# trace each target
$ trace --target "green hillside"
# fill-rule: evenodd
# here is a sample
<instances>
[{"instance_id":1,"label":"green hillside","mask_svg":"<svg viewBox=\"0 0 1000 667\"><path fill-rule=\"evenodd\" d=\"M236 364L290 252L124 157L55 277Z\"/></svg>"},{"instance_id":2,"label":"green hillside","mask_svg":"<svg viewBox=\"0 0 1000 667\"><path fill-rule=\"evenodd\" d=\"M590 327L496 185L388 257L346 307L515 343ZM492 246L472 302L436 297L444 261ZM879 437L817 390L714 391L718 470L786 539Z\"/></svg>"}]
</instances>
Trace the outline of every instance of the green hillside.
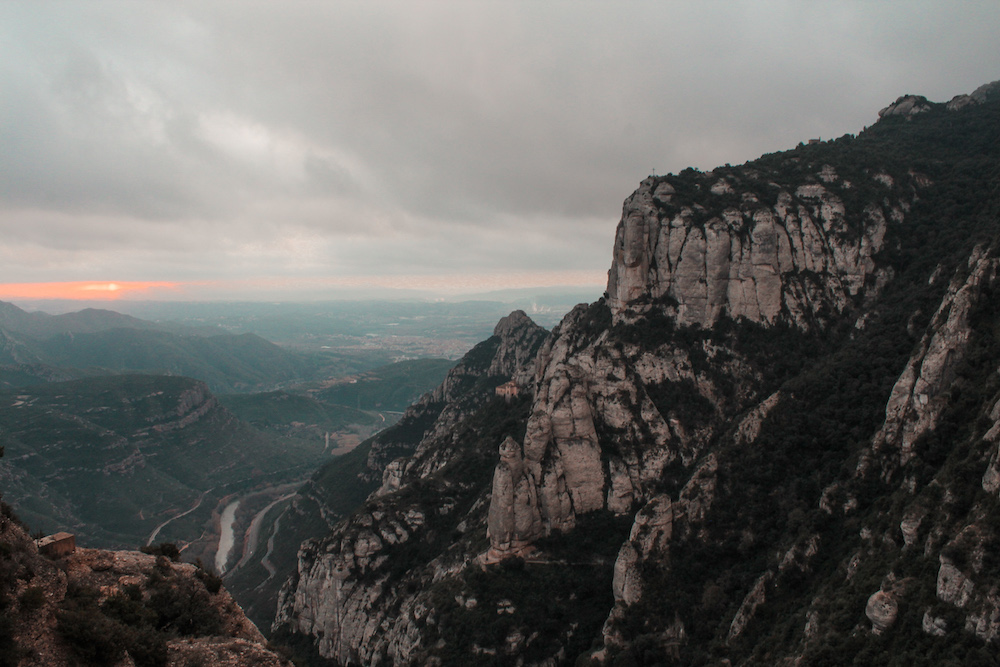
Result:
<instances>
[{"instance_id":1,"label":"green hillside","mask_svg":"<svg viewBox=\"0 0 1000 667\"><path fill-rule=\"evenodd\" d=\"M194 377L204 381L215 391L248 391L270 387L279 382L305 379L311 376L316 365L312 359L285 350L255 335L183 336L167 332L135 329L115 329L87 334L60 334L33 345L41 358L50 365L80 368L98 368L121 372L141 372Z\"/></svg>"},{"instance_id":2,"label":"green hillside","mask_svg":"<svg viewBox=\"0 0 1000 667\"><path fill-rule=\"evenodd\" d=\"M135 546L145 541L158 525L201 502L196 510L165 527L157 538L191 540L200 535L219 499L232 492L264 483L300 477L326 459L321 439L310 442L280 438L251 427L226 410L201 382L182 377L127 375L55 383L0 392L0 443L6 450L0 465L0 479L5 497L34 530L68 529L76 532L80 543L86 546Z\"/></svg>"},{"instance_id":3,"label":"green hillside","mask_svg":"<svg viewBox=\"0 0 1000 667\"><path fill-rule=\"evenodd\" d=\"M316 398L331 403L369 410L403 411L420 396L438 386L456 362L445 359L419 359L394 363L379 367L349 380L316 390L311 392Z\"/></svg>"},{"instance_id":4,"label":"green hillside","mask_svg":"<svg viewBox=\"0 0 1000 667\"><path fill-rule=\"evenodd\" d=\"M348 407L320 401L312 397L280 390L266 393L219 395L220 402L240 419L258 428L283 435L323 438L326 433L334 433L350 427L371 427L383 423L378 415Z\"/></svg>"}]
</instances>

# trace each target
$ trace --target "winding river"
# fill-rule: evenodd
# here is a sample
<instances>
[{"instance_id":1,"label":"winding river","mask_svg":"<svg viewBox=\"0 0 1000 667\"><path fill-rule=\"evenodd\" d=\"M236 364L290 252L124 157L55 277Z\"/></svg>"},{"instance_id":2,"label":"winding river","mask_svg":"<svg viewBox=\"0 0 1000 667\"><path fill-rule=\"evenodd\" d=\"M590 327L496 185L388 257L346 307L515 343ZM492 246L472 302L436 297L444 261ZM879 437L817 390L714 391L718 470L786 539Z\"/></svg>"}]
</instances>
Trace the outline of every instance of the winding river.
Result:
<instances>
[{"instance_id":1,"label":"winding river","mask_svg":"<svg viewBox=\"0 0 1000 667\"><path fill-rule=\"evenodd\" d=\"M222 513L220 529L221 531L218 549L215 560L215 567L217 572L220 576L225 573L227 563L234 545L235 537L234 532L235 514L240 504L240 500L236 500L227 505Z\"/></svg>"}]
</instances>

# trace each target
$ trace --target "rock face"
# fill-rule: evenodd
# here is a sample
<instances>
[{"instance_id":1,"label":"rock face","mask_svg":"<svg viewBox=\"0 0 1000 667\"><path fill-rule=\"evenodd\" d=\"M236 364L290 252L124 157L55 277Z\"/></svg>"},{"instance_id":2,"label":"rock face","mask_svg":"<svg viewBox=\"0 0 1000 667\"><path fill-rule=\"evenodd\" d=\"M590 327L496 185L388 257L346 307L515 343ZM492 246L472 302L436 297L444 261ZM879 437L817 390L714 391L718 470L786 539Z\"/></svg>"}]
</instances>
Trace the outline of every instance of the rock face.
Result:
<instances>
[{"instance_id":1,"label":"rock face","mask_svg":"<svg viewBox=\"0 0 1000 667\"><path fill-rule=\"evenodd\" d=\"M877 268L873 258L882 248L889 220L902 221L908 202L888 200L849 213L836 191L850 186L827 165L810 177L820 182L779 187L773 207L764 206L752 180L714 175L648 178L625 203L608 281L607 302L614 322L627 324L660 309L678 326L710 327L721 317L769 325L784 323L806 330L861 301L874 298L890 270ZM709 433L688 433L651 401L651 387L685 381L708 401L721 403L711 380L692 371L688 349L664 344L652 349L627 344L613 347L604 339L581 336L595 315L593 307L572 312L539 354L535 402L518 459L523 481L511 505L524 515L522 532L490 531L493 556L512 555L545 534L572 529L576 516L600 509L623 513L649 499L649 487L678 456L688 464ZM612 452L599 441L601 433L629 433ZM719 365L719 370L745 383L747 374L735 366ZM750 394L718 410L723 414L747 407ZM874 186L885 191L887 180L879 175ZM508 500L494 489L494 505ZM692 187L703 195L695 201L690 193ZM738 359L738 352L726 349L726 355ZM497 480L507 484L499 469Z\"/></svg>"},{"instance_id":2,"label":"rock face","mask_svg":"<svg viewBox=\"0 0 1000 667\"><path fill-rule=\"evenodd\" d=\"M403 416L403 424L432 422L417 445L418 456L410 457L415 451L413 445L390 436L374 442L366 462L372 479L381 479L388 466L394 466L383 492L393 489L408 465L423 466L419 474L431 474L449 461L453 450L439 446L443 440L451 439L458 423L479 405L493 397L492 387L509 379L525 390L529 389L535 355L548 335L547 331L533 322L523 311L518 310L501 319L494 328L494 335L470 351L448 374L440 386L419 399ZM423 442L435 444L428 447Z\"/></svg>"},{"instance_id":3,"label":"rock face","mask_svg":"<svg viewBox=\"0 0 1000 667\"><path fill-rule=\"evenodd\" d=\"M872 630L874 634L878 635L883 633L891 627L896 621L898 614L898 604L893 594L880 590L873 594L869 599L865 608L865 613L872 624Z\"/></svg>"},{"instance_id":4,"label":"rock face","mask_svg":"<svg viewBox=\"0 0 1000 667\"><path fill-rule=\"evenodd\" d=\"M531 543L529 538L542 535L541 517L534 484L526 474L524 461L518 444L508 436L500 446L500 460L494 473L487 531L491 544L489 560L495 562L510 556L524 556Z\"/></svg>"},{"instance_id":5,"label":"rock face","mask_svg":"<svg viewBox=\"0 0 1000 667\"><path fill-rule=\"evenodd\" d=\"M441 408L419 445L378 468L383 488L328 536L302 544L297 571L284 588L276 628L307 636L322 654L342 664L459 664L474 658L519 664L836 664L848 652L885 650L873 634L883 633L918 659L969 633L988 643L1000 637L1000 562L992 555L1000 541L1000 379L1000 310L995 309L1000 199L991 179L999 162L1000 104L989 91L953 110L912 96L898 99L865 133L771 155L746 165L647 178L623 205L605 298L573 309L550 336L502 348L525 330L521 315L513 316L422 405ZM512 377L523 390L518 405L462 397L486 375ZM856 626L862 612L871 621L872 634ZM604 593L582 593L599 580Z\"/></svg>"},{"instance_id":6,"label":"rock face","mask_svg":"<svg viewBox=\"0 0 1000 667\"><path fill-rule=\"evenodd\" d=\"M849 222L845 203L837 191L845 184L827 170L823 182L796 185L780 191L773 206L765 206L753 190L735 194L740 185L708 173L683 186L711 193L697 201L678 192L682 185L678 177L649 177L626 202L617 232L607 291L609 305L616 313L638 301L676 301L676 323L711 326L720 316L769 323L787 320L806 327L825 311L842 312L853 299L870 293L879 276L873 258L883 247L887 221L903 217L902 203L868 205L861 213L861 224Z\"/></svg>"},{"instance_id":7,"label":"rock face","mask_svg":"<svg viewBox=\"0 0 1000 667\"><path fill-rule=\"evenodd\" d=\"M894 103L883 109L879 113L880 118L891 116L899 116L908 117L913 115L930 111L932 107L926 98L922 96L910 95L905 95L898 98Z\"/></svg>"},{"instance_id":8,"label":"rock face","mask_svg":"<svg viewBox=\"0 0 1000 667\"><path fill-rule=\"evenodd\" d=\"M291 667L291 663L267 648L265 639L224 588L213 585L209 575L195 566L144 553L77 548L74 553L54 560L40 555L34 543L9 515L0 516L0 541L4 562L0 579L0 599L4 600L5 641L13 642L22 655L17 665L56 667L97 663L110 665L167 664L259 665L263 667Z\"/></svg>"},{"instance_id":9,"label":"rock face","mask_svg":"<svg viewBox=\"0 0 1000 667\"><path fill-rule=\"evenodd\" d=\"M387 576L378 570L387 563L393 546L407 542L423 528L427 517L416 507L390 513L388 503L379 503L371 513L363 513L338 529L338 542L327 542L321 550L307 547L300 552L300 581L294 591L283 591L283 604L295 609L295 619L279 616L278 623L293 621L297 629L323 633L317 647L321 655L343 662L360 659L367 664L374 656L389 654L400 660L412 647L415 619L408 613L394 614L392 609L384 607L380 599L387 591ZM392 627L392 633L383 632L384 627Z\"/></svg>"},{"instance_id":10,"label":"rock face","mask_svg":"<svg viewBox=\"0 0 1000 667\"><path fill-rule=\"evenodd\" d=\"M997 258L985 257L982 248L977 248L968 261L968 277L963 281L959 275L952 282L934 317L930 328L921 341L919 350L912 357L894 386L887 405L885 424L874 440L875 452L890 448L898 452L899 464L905 465L913 456L913 445L923 434L934 429L948 403L945 393L954 381L956 369L964 359L970 338L970 313L982 297L984 289L989 288L996 279L999 264Z\"/></svg>"},{"instance_id":11,"label":"rock face","mask_svg":"<svg viewBox=\"0 0 1000 667\"><path fill-rule=\"evenodd\" d=\"M433 419L416 445L398 446L404 439L389 432L368 455L369 469L382 471L382 486L371 496L362 511L336 525L329 537L304 543L299 553L297 572L281 591L275 628L280 631L322 637L315 645L320 654L344 664L354 661L372 665L382 659L402 665L422 644L421 630L433 608L415 582L421 577L440 578L458 556L430 564L429 571L411 580L409 592L399 592L393 557L415 544L448 540L440 525L446 521L457 534L468 530L468 521L462 519L459 507L486 524L485 504L474 499L479 487L448 471L459 465L473 465L468 458L478 459L488 453L475 451L476 434L462 428L463 421L487 409L505 413L516 410L524 401L513 404L496 397L493 388L512 379L531 394L525 378L531 377L535 357L548 333L519 310L497 323L494 336L470 351L448 375L442 385L412 406L400 424ZM512 499L517 493L520 468L513 449L504 443L505 467L497 472L498 484ZM491 516L488 522L514 535L514 512L505 517ZM433 502L413 495L418 486ZM495 443L490 442L490 466L496 454ZM384 464L389 454L397 456Z\"/></svg>"}]
</instances>

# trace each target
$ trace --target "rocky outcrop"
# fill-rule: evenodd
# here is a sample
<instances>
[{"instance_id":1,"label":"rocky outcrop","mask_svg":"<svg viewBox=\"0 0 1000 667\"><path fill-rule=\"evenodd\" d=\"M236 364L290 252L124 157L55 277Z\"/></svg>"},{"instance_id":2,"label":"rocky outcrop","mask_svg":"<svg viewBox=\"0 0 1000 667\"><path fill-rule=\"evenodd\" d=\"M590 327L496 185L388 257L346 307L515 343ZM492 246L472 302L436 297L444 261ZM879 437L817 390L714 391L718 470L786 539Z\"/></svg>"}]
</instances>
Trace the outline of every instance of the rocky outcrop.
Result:
<instances>
[{"instance_id":1,"label":"rocky outcrop","mask_svg":"<svg viewBox=\"0 0 1000 667\"><path fill-rule=\"evenodd\" d=\"M494 328L493 337L479 344L450 371L441 385L417 401L416 406L439 403L460 403L468 401L470 390L478 380L486 378L500 378L513 379L520 387L528 387L534 368L534 358L549 332L536 324L522 310L517 310L498 321Z\"/></svg>"},{"instance_id":2,"label":"rocky outcrop","mask_svg":"<svg viewBox=\"0 0 1000 667\"><path fill-rule=\"evenodd\" d=\"M188 427L219 407L218 399L210 392L206 384L197 381L192 387L181 392L178 398L176 407L174 411L165 415L148 418L148 421L169 420L154 424L151 429L159 433L164 433Z\"/></svg>"},{"instance_id":3,"label":"rocky outcrop","mask_svg":"<svg viewBox=\"0 0 1000 667\"><path fill-rule=\"evenodd\" d=\"M740 167L647 178L623 206L605 298L571 311L540 347L532 372L511 373L530 396L530 412L493 431L486 447L473 436L502 420L449 403L414 452L384 468L383 487L356 516L326 538L303 545L298 571L284 591L279 622L313 638L322 653L344 664L452 664L476 655L529 664L635 663L834 664L844 650L882 650L871 635L905 633L952 639L961 627L992 643L1000 627L994 548L1000 478L1000 394L995 378L971 383L1000 364L991 332L1000 329L990 303L996 272L995 250L972 250L971 228L952 216L984 197L977 240L995 233L996 194L969 174L995 172L996 154L983 135L953 137L978 156L951 185L946 167L960 149L942 149L941 133L956 125L943 106L904 96L865 135L808 145ZM608 577L598 623L582 607L523 622L526 599L548 611L526 588L555 596L566 576L574 596L585 582ZM995 120L988 100L954 111L984 124ZM499 363L500 331L477 357ZM946 424L953 440L921 449ZM458 375L435 399L460 395ZM478 469L461 455L479 446ZM404 517L413 508L422 519L411 524ZM863 613L874 631L862 632Z\"/></svg>"},{"instance_id":4,"label":"rocky outcrop","mask_svg":"<svg viewBox=\"0 0 1000 667\"><path fill-rule=\"evenodd\" d=\"M714 500L717 481L718 463L715 454L710 454L697 468L674 502L666 495L656 496L636 513L628 539L619 550L614 566L612 585L615 604L604 625L603 636L605 646L621 646L625 641L618 627L628 607L637 603L644 597L649 573L658 571L658 564L669 563L670 544L675 534L683 536L697 529L704 520ZM660 641L667 642L684 633L684 623L676 617L673 623L665 629Z\"/></svg>"},{"instance_id":5,"label":"rocky outcrop","mask_svg":"<svg viewBox=\"0 0 1000 667\"><path fill-rule=\"evenodd\" d=\"M937 577L936 593L939 600L960 608L965 607L971 598L976 585L947 557L943 555L940 558L940 566Z\"/></svg>"},{"instance_id":6,"label":"rocky outcrop","mask_svg":"<svg viewBox=\"0 0 1000 667\"><path fill-rule=\"evenodd\" d=\"M506 523L514 532L490 524L491 559L513 555L541 536L572 529L579 515L603 509L622 514L651 498L650 491L665 466L679 458L689 463L694 457L698 436L687 432L666 406L658 408L650 397L649 387L688 381L695 392L699 391L689 360L681 350L660 349L653 353L634 344L617 347L602 344L603 338L587 339L588 323L604 309L600 304L596 307L579 307L571 312L538 354L534 400L523 443L505 443L504 456L496 470L490 517L511 517ZM516 469L518 477L511 487L507 478ZM711 393L711 386L705 381L703 391Z\"/></svg>"},{"instance_id":7,"label":"rocky outcrop","mask_svg":"<svg viewBox=\"0 0 1000 667\"><path fill-rule=\"evenodd\" d=\"M276 624L291 630L320 637L317 648L321 655L346 663L350 660L359 660L364 664L372 664L376 655L406 655L412 647L414 629L409 626L425 612L415 611L412 598L407 604L408 613L397 613L385 606L383 597L388 591L388 575L379 569L387 563L394 548L411 540L424 527L427 517L419 507L397 508L382 501L337 528L336 541L309 542L300 549L297 586L283 588ZM393 632L383 632L386 627L393 627Z\"/></svg>"},{"instance_id":8,"label":"rocky outcrop","mask_svg":"<svg viewBox=\"0 0 1000 667\"><path fill-rule=\"evenodd\" d=\"M642 561L655 557L662 557L666 556L672 535L675 510L674 505L668 497L660 497L651 501L637 513L627 542L623 544L615 563L613 583L613 591L616 601L629 605L638 602L642 595L642 581L639 567Z\"/></svg>"},{"instance_id":9,"label":"rocky outcrop","mask_svg":"<svg viewBox=\"0 0 1000 667\"><path fill-rule=\"evenodd\" d=\"M494 336L476 346L459 361L437 388L423 396L408 409L401 420L402 424L421 425L422 433L415 444L410 437L399 438L390 430L374 441L368 455L366 476L372 480L382 480L385 473L383 488L375 493L383 494L397 488L403 474L408 471L415 476L424 476L435 473L451 459L454 447L441 447L442 442L450 440L453 446L460 446L453 438L458 423L494 396L494 387L512 379L524 392L530 393L535 357L550 332L534 323L523 311L518 310L501 319L494 328ZM390 464L394 469L386 474Z\"/></svg>"},{"instance_id":10,"label":"rocky outcrop","mask_svg":"<svg viewBox=\"0 0 1000 667\"><path fill-rule=\"evenodd\" d=\"M263 667L292 667L290 663L269 649L263 636L218 581L194 565L169 561L166 557L134 552L77 548L74 553L54 559L40 555L35 544L10 516L0 516L0 549L4 553L0 577L0 597L4 602L5 640L13 641L22 655L18 665L56 667L99 663L117 666L140 664L188 665L193 664L234 665L254 664Z\"/></svg>"},{"instance_id":11,"label":"rocky outcrop","mask_svg":"<svg viewBox=\"0 0 1000 667\"><path fill-rule=\"evenodd\" d=\"M971 334L970 313L978 303L984 289L996 279L999 261L978 248L967 261L967 275L958 275L952 282L919 346L895 384L886 407L886 418L883 426L872 442L875 455L891 452L898 457L895 462L886 464L884 475L899 466L908 463L913 456L913 444L924 434L934 429L950 398L947 392L955 378L955 370L964 358Z\"/></svg>"},{"instance_id":12,"label":"rocky outcrop","mask_svg":"<svg viewBox=\"0 0 1000 667\"><path fill-rule=\"evenodd\" d=\"M731 623L727 637L727 641L731 642L742 634L755 615L757 610L767 599L767 590L773 579L773 572L766 572L758 578L751 590L747 594L736 613Z\"/></svg>"},{"instance_id":13,"label":"rocky outcrop","mask_svg":"<svg viewBox=\"0 0 1000 667\"><path fill-rule=\"evenodd\" d=\"M1000 81L995 81L979 87L970 94L963 94L955 96L952 100L947 103L946 108L950 111L958 111L970 106L985 103L990 99L1000 94Z\"/></svg>"},{"instance_id":14,"label":"rocky outcrop","mask_svg":"<svg viewBox=\"0 0 1000 667\"><path fill-rule=\"evenodd\" d=\"M487 556L487 562L498 562L505 557L526 555L531 543L531 538L543 534L535 485L526 474L524 462L519 445L509 436L500 446L500 461L496 467L493 480L491 502L488 517L487 534L492 545Z\"/></svg>"},{"instance_id":15,"label":"rocky outcrop","mask_svg":"<svg viewBox=\"0 0 1000 667\"><path fill-rule=\"evenodd\" d=\"M426 569L413 573L408 588L399 589L398 557L423 544L447 540L442 521L457 535L469 531L469 524L459 514L459 508L486 523L486 503L474 501L475 481L447 473L449 466L478 456L470 439L475 433L461 427L465 420L496 403L512 411L517 406L497 399L493 387L513 379L530 395L535 356L549 333L534 323L519 310L497 323L494 336L472 349L449 374L443 384L410 408L400 423L404 430L423 419L429 421L416 444L410 432L399 434L400 428L389 429L374 442L367 464L373 471L381 466L381 484L355 516L338 522L328 536L303 543L298 554L297 571L281 590L274 628L320 638L315 645L321 655L345 663L375 664L380 660L402 665L424 644L421 631L434 611L421 589L465 563L460 553L423 565ZM512 507L519 488L521 468L510 441L503 446L505 464L496 472L499 493L507 493ZM487 522L508 539L524 529L524 517L511 511L507 516L490 516ZM517 550L512 541L507 550Z\"/></svg>"},{"instance_id":16,"label":"rocky outcrop","mask_svg":"<svg viewBox=\"0 0 1000 667\"><path fill-rule=\"evenodd\" d=\"M932 107L931 103L923 96L911 95L905 95L900 97L892 104L879 111L879 119L892 116L898 116L909 117L917 114L929 112Z\"/></svg>"},{"instance_id":17,"label":"rocky outcrop","mask_svg":"<svg viewBox=\"0 0 1000 667\"><path fill-rule=\"evenodd\" d=\"M878 268L873 257L882 249L889 223L903 220L904 202L867 204L859 211L850 211L836 191L849 186L826 164L807 183L781 185L773 206L763 206L751 180L707 174L647 178L625 204L617 235L606 297L614 323L641 328L640 318L651 310L663 312L676 326L709 327L723 316L772 326L783 322L805 329L876 295L889 271ZM596 308L579 308L570 314L539 354L534 404L519 455L526 496L513 499L537 520L524 521L526 533L491 541L493 556L502 556L512 543L523 546L546 534L573 529L577 515L603 508L622 513L649 499L648 488L666 466L678 459L689 465L708 432L690 433L669 409L650 400L657 386L688 382L724 415L732 414L753 399L752 391L733 404L722 406L718 389L693 369L688 350L665 342L651 349L609 337L585 338ZM779 398L774 396L745 417L739 438L753 439L761 421ZM889 194L895 182L882 172L869 177ZM711 353L739 359L737 352L715 343ZM739 368L719 366L722 372L740 376ZM695 203L691 187L706 190ZM605 434L629 433L613 442ZM493 504L507 496L494 494Z\"/></svg>"},{"instance_id":18,"label":"rocky outcrop","mask_svg":"<svg viewBox=\"0 0 1000 667\"><path fill-rule=\"evenodd\" d=\"M778 193L774 206L764 206L750 183L731 183L710 173L689 177L684 189L708 190L698 201L678 193L681 184L676 177L651 177L643 181L639 189L626 200L616 235L613 261L607 286L608 302L615 314L630 306L640 307L651 301L668 303L678 323L710 326L722 316L766 323L789 321L805 328L825 311L840 313L856 298L873 294L883 274L877 271L873 257L882 249L888 221L902 219L905 204L873 204L858 212L863 222L850 224L847 208L836 189L849 186L828 170L820 172L825 183L789 184Z\"/></svg>"},{"instance_id":19,"label":"rocky outcrop","mask_svg":"<svg viewBox=\"0 0 1000 667\"><path fill-rule=\"evenodd\" d=\"M865 613L872 625L872 632L877 635L882 634L894 624L898 616L898 603L894 594L881 590L876 592L869 598L865 608Z\"/></svg>"},{"instance_id":20,"label":"rocky outcrop","mask_svg":"<svg viewBox=\"0 0 1000 667\"><path fill-rule=\"evenodd\" d=\"M500 343L490 363L487 373L488 377L510 377L520 388L529 388L534 376L534 359L549 332L536 324L522 310L517 310L499 321L494 329L493 335L499 338Z\"/></svg>"}]
</instances>

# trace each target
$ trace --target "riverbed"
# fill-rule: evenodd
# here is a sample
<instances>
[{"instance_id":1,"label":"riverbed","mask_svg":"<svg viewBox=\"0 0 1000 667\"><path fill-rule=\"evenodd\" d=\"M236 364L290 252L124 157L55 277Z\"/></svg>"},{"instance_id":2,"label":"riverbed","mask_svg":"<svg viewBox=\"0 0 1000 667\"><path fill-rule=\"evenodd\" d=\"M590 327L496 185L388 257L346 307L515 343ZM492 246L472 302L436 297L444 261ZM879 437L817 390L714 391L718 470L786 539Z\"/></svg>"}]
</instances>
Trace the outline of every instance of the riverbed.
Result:
<instances>
[{"instance_id":1,"label":"riverbed","mask_svg":"<svg viewBox=\"0 0 1000 667\"><path fill-rule=\"evenodd\" d=\"M220 536L219 545L215 560L215 566L217 574L221 576L226 570L226 565L228 561L235 543L234 525L236 512L240 504L240 500L236 500L228 504L223 511L220 522Z\"/></svg>"}]
</instances>

